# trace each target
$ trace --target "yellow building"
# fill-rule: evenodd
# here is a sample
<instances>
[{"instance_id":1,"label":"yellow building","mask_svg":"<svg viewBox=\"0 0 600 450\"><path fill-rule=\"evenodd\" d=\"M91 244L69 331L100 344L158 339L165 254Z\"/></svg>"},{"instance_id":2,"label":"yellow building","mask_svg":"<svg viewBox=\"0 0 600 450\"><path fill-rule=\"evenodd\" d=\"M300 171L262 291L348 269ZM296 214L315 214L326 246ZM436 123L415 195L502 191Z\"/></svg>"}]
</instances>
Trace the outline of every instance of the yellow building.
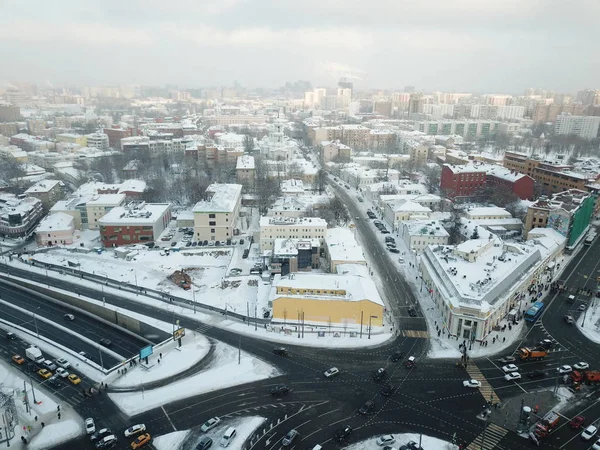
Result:
<instances>
[{"instance_id":1,"label":"yellow building","mask_svg":"<svg viewBox=\"0 0 600 450\"><path fill-rule=\"evenodd\" d=\"M315 274L311 273L295 273L282 277L276 276L273 282L270 298L273 309L273 319L278 320L286 320L292 322L297 318L299 313L303 314L305 323L360 325L362 320L363 326L373 325L379 327L383 326L384 305L375 285L371 278L355 275Z\"/></svg>"},{"instance_id":2,"label":"yellow building","mask_svg":"<svg viewBox=\"0 0 600 450\"><path fill-rule=\"evenodd\" d=\"M68 143L77 144L83 147L87 147L87 138L86 136L70 133L56 134L56 140L59 142L64 142Z\"/></svg>"}]
</instances>

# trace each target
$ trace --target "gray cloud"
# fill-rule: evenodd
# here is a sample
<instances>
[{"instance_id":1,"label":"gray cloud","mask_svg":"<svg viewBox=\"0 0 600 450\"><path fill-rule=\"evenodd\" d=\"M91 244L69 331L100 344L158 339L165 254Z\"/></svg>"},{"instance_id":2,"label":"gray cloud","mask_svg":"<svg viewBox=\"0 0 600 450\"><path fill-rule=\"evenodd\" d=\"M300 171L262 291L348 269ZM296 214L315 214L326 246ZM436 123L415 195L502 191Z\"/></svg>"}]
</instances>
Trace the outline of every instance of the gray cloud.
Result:
<instances>
[{"instance_id":1,"label":"gray cloud","mask_svg":"<svg viewBox=\"0 0 600 450\"><path fill-rule=\"evenodd\" d=\"M174 83L186 86L226 85L236 80L250 86L278 86L287 80L310 79L316 85L333 85L340 74L355 76L364 87L395 88L410 84L426 89L516 92L530 86L566 91L595 86L600 64L596 49L600 34L594 22L600 11L600 2L577 0L569 2L550 0L394 0L345 0L268 1L264 0L138 0L90 2L63 0L60 4L37 1L24 2L8 0L0 4L0 56L4 78L61 83L126 83L157 84Z\"/></svg>"}]
</instances>

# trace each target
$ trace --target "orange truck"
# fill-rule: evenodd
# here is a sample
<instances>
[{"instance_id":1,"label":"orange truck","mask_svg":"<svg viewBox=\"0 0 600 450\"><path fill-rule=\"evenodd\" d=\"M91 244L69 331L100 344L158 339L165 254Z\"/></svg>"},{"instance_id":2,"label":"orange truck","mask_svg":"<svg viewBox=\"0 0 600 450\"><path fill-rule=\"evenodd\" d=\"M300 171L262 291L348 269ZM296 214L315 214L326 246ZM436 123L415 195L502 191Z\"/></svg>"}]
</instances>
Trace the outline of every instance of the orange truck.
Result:
<instances>
[{"instance_id":1,"label":"orange truck","mask_svg":"<svg viewBox=\"0 0 600 450\"><path fill-rule=\"evenodd\" d=\"M522 361L533 360L540 360L546 357L548 354L547 350L540 348L530 348L524 347L520 348L518 353L520 358Z\"/></svg>"},{"instance_id":2,"label":"orange truck","mask_svg":"<svg viewBox=\"0 0 600 450\"><path fill-rule=\"evenodd\" d=\"M573 384L578 385L582 383L588 383L588 384L600 382L600 371L592 370L582 371L578 371L576 370L571 373L571 379Z\"/></svg>"},{"instance_id":3,"label":"orange truck","mask_svg":"<svg viewBox=\"0 0 600 450\"><path fill-rule=\"evenodd\" d=\"M544 438L555 429L558 425L560 421L560 416L554 411L549 412L535 425L534 432L537 438Z\"/></svg>"}]
</instances>

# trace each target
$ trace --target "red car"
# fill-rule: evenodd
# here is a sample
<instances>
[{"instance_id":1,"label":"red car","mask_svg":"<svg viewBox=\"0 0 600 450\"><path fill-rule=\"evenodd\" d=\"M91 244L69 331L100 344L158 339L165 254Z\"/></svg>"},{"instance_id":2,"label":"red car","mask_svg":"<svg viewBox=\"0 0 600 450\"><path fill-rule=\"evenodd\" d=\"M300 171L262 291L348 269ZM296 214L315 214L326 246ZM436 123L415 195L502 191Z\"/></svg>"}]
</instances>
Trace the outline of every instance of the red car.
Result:
<instances>
[{"instance_id":1,"label":"red car","mask_svg":"<svg viewBox=\"0 0 600 450\"><path fill-rule=\"evenodd\" d=\"M579 429L583 426L585 419L583 416L577 416L571 420L570 425L572 429Z\"/></svg>"}]
</instances>

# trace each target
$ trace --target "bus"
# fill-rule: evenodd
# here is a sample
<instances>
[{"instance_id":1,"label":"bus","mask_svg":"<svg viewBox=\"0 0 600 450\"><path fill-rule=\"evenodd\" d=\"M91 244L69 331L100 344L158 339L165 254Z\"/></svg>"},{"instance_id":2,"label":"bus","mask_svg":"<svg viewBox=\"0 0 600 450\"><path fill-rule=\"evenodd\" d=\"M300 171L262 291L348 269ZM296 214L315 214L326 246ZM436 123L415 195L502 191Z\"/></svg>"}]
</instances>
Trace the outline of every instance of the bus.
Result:
<instances>
[{"instance_id":1,"label":"bus","mask_svg":"<svg viewBox=\"0 0 600 450\"><path fill-rule=\"evenodd\" d=\"M537 302L534 303L532 307L525 313L525 320L529 322L534 322L539 318L543 311L545 306L543 302Z\"/></svg>"}]
</instances>

